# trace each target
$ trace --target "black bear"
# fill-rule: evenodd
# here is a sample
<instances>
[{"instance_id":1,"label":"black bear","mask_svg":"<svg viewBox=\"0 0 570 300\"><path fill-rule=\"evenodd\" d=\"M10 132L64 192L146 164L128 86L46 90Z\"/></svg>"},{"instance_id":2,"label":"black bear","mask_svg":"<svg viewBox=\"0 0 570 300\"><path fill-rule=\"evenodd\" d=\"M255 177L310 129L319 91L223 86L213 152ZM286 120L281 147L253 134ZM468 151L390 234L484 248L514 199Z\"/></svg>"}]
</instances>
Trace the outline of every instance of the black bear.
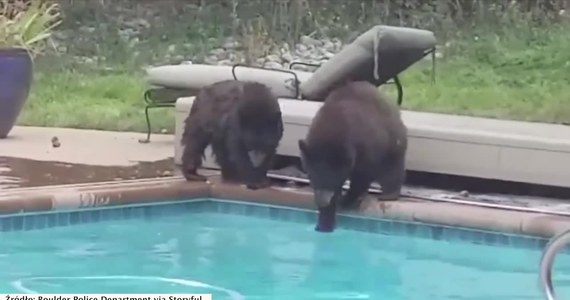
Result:
<instances>
[{"instance_id":1,"label":"black bear","mask_svg":"<svg viewBox=\"0 0 570 300\"><path fill-rule=\"evenodd\" d=\"M345 208L358 206L364 193L366 193L371 183L376 180L381 186L383 192L379 200L398 200L405 177L405 156L407 148L407 129L402 120L399 108L388 100L374 85L364 81L347 83L331 91L314 118L305 139L298 142L303 166L308 176L315 195L315 201L319 211L318 231L334 231L336 207L340 205ZM343 197L342 186L348 178L351 186Z\"/></svg>"},{"instance_id":2,"label":"black bear","mask_svg":"<svg viewBox=\"0 0 570 300\"><path fill-rule=\"evenodd\" d=\"M283 126L280 107L277 98L268 87L260 83L231 80L225 80L202 88L196 97L189 114L185 121L185 127L181 142L185 146L182 156L182 171L187 181L205 181L206 177L198 174L197 169L201 166L206 146L211 145L215 159L221 170L222 180L246 184L247 188L254 189L262 188L269 185L267 174L283 134Z\"/></svg>"}]
</instances>

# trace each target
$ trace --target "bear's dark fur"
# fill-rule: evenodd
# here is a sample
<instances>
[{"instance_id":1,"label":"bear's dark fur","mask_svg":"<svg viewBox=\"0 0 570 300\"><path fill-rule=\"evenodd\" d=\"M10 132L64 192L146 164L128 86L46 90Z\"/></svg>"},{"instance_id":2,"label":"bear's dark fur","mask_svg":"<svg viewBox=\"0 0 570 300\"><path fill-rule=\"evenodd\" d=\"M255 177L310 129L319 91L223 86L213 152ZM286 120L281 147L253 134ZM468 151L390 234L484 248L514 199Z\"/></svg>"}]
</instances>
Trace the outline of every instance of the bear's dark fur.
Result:
<instances>
[{"instance_id":1,"label":"bear's dark fur","mask_svg":"<svg viewBox=\"0 0 570 300\"><path fill-rule=\"evenodd\" d=\"M407 130L401 119L399 107L387 100L374 85L363 81L347 83L333 90L327 97L313 120L305 140L298 140L303 164L315 193L315 201L320 212L317 230L330 231L334 229L335 207L340 206L344 208L359 206L362 195L368 190L371 183L375 181L381 185L383 192L379 200L398 200L405 177L405 156L407 149ZM351 186L343 197L342 186L348 178Z\"/></svg>"},{"instance_id":2,"label":"bear's dark fur","mask_svg":"<svg viewBox=\"0 0 570 300\"><path fill-rule=\"evenodd\" d=\"M182 171L187 181L205 181L206 177L198 174L197 170L201 165L206 147L211 144L213 153L217 163L221 169L223 180L246 184L251 190L268 186L267 172L270 167L283 133L283 126L280 108L277 98L267 86L254 82L246 82L234 80L227 80L213 84L202 89L197 96L185 121L185 128L181 142L185 147L182 156Z\"/></svg>"}]
</instances>

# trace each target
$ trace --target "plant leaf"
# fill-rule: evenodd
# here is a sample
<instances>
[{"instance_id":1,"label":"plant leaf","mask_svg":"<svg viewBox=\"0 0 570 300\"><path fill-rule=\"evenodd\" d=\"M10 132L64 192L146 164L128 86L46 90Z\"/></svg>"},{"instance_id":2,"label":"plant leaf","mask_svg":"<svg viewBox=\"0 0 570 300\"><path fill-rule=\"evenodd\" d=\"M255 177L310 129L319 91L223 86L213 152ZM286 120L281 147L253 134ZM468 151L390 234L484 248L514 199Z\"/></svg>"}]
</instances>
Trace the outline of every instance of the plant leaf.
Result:
<instances>
[{"instance_id":1,"label":"plant leaf","mask_svg":"<svg viewBox=\"0 0 570 300\"><path fill-rule=\"evenodd\" d=\"M24 10L10 3L9 0L0 0L0 4L2 8L0 11L0 46L5 47L20 47L28 49L32 53L36 53L45 48L45 44L50 38L54 29L62 23L60 10L58 3L48 3L44 1L30 1L30 5Z\"/></svg>"}]
</instances>

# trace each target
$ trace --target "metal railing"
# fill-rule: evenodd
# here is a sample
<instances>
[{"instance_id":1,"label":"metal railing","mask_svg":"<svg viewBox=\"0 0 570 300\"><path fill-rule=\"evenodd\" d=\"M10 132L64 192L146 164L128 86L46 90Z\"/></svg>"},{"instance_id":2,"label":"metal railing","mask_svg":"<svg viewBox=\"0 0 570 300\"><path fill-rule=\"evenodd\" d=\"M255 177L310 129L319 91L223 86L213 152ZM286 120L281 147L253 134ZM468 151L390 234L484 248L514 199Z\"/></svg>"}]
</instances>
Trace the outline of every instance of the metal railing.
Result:
<instances>
[{"instance_id":1,"label":"metal railing","mask_svg":"<svg viewBox=\"0 0 570 300\"><path fill-rule=\"evenodd\" d=\"M547 300L555 300L555 294L552 282L552 270L553 264L556 254L570 242L570 229L555 236L550 240L545 249L542 256L540 263L539 277L540 279L540 286Z\"/></svg>"}]
</instances>

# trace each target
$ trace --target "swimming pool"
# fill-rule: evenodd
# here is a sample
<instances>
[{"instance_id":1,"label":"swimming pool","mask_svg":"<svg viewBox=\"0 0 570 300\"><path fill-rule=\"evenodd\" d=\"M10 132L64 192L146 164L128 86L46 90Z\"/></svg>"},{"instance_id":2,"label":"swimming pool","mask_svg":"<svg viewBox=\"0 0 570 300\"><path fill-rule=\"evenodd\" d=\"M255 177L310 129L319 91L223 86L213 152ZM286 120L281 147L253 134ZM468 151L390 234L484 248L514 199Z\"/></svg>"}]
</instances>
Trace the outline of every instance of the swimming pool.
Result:
<instances>
[{"instance_id":1,"label":"swimming pool","mask_svg":"<svg viewBox=\"0 0 570 300\"><path fill-rule=\"evenodd\" d=\"M414 299L543 299L537 286L541 239L418 224L345 217L339 222L345 226L330 234L320 234L313 230L315 216L312 212L224 201L197 200L167 204L0 218L0 291L11 293L214 293L214 299ZM557 257L554 273L555 283L560 300L570 297L570 255L562 254Z\"/></svg>"}]
</instances>

